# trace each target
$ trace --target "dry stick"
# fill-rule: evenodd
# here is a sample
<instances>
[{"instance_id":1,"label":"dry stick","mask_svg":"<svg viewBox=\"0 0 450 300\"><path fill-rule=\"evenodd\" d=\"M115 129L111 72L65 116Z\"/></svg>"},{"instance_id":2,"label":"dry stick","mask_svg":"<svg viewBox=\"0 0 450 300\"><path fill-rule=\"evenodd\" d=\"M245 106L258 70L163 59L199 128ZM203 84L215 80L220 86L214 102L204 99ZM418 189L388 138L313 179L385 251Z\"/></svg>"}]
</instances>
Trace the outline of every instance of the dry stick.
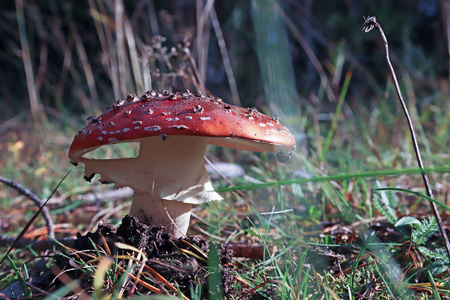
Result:
<instances>
[{"instance_id":1,"label":"dry stick","mask_svg":"<svg viewBox=\"0 0 450 300\"><path fill-rule=\"evenodd\" d=\"M1 182L10 187L16 190L21 194L27 197L37 204L38 207L42 207L42 211L41 211L45 220L47 224L48 231L48 235L52 238L54 238L55 237L54 232L54 224L51 218L51 216L47 207L43 206L43 202L38 196L34 194L29 190L20 184L16 182L1 176L0 177L0 182Z\"/></svg>"},{"instance_id":2,"label":"dry stick","mask_svg":"<svg viewBox=\"0 0 450 300\"><path fill-rule=\"evenodd\" d=\"M203 1L196 0L197 14L197 54L199 69L199 74L202 74L199 78L200 81L203 82L206 80L206 68L207 62L206 64L208 52L206 49L208 43L207 38L209 41L210 35L210 29L206 26L205 26L207 19L214 4L214 0L208 0L203 8Z\"/></svg>"},{"instance_id":3,"label":"dry stick","mask_svg":"<svg viewBox=\"0 0 450 300\"><path fill-rule=\"evenodd\" d=\"M71 171L70 169L61 180L52 192L45 202L43 202L39 209L25 226L19 234L7 252L0 261L0 267L4 261L8 256L9 254L16 245L18 242L24 235L32 224L39 214L45 207L45 206L52 197L61 184L70 173Z\"/></svg>"},{"instance_id":4,"label":"dry stick","mask_svg":"<svg viewBox=\"0 0 450 300\"><path fill-rule=\"evenodd\" d=\"M219 49L221 53L223 63L228 80L231 92L233 104L241 107L241 103L236 81L233 70L231 64L230 58L225 41L223 34L214 6L212 6L210 13L210 17L216 36L218 43Z\"/></svg>"},{"instance_id":5,"label":"dry stick","mask_svg":"<svg viewBox=\"0 0 450 300\"><path fill-rule=\"evenodd\" d=\"M433 198L433 195L426 172L424 171L424 167L421 156L420 151L412 122L406 105L403 99L398 82L394 69L390 61L389 56L389 51L387 39L382 29L380 24L376 21L376 17L375 16L369 17L365 20L362 30L366 33L370 32L375 26L380 33L385 46L386 54L386 59L390 69L393 79L398 97L406 117L411 135L414 149L419 167L420 167L422 176L426 190L427 194L430 198ZM444 240L449 260L450 262L450 244L441 218L436 204L430 201L435 216L439 226L440 231Z\"/></svg>"},{"instance_id":6,"label":"dry stick","mask_svg":"<svg viewBox=\"0 0 450 300\"><path fill-rule=\"evenodd\" d=\"M18 24L19 33L21 49L20 50L22 61L23 61L26 78L27 87L30 101L30 107L33 119L35 125L40 126L41 123L45 123L47 120L43 106L39 98L39 93L36 86L35 75L34 77L33 69L31 53L27 35L27 30L25 22L24 7L24 0L15 0L16 8L16 16Z\"/></svg>"},{"instance_id":7,"label":"dry stick","mask_svg":"<svg viewBox=\"0 0 450 300\"><path fill-rule=\"evenodd\" d=\"M328 98L332 103L336 102L336 98L329 80L323 67L313 50L306 40L301 31L297 28L295 24L284 11L275 0L273 4L277 5L278 10L283 18L286 25L291 32L294 36L294 37L299 43L303 49L310 60L313 66L316 70L319 76L321 83L324 88Z\"/></svg>"},{"instance_id":8,"label":"dry stick","mask_svg":"<svg viewBox=\"0 0 450 300\"><path fill-rule=\"evenodd\" d=\"M72 237L67 237L55 239L35 240L36 239L23 238L17 239L16 237L12 237L0 235L0 248L8 246L8 248L11 244L15 243L15 248L21 248L30 247L37 251L42 251L50 249L53 247L58 247L59 249L61 244L67 247L73 248L75 243L76 239Z\"/></svg>"}]
</instances>

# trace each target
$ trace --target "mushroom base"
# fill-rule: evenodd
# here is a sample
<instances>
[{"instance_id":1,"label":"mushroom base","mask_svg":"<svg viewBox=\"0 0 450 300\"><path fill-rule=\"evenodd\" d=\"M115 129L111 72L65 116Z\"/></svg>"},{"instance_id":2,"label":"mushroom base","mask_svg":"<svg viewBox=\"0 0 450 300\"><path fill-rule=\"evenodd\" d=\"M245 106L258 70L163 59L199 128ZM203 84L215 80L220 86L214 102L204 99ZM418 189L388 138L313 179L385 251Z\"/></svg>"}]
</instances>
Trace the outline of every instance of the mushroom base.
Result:
<instances>
[{"instance_id":1,"label":"mushroom base","mask_svg":"<svg viewBox=\"0 0 450 300\"><path fill-rule=\"evenodd\" d=\"M154 200L150 203L148 202L149 194L145 192L135 193L132 205L130 211L130 215L137 217L141 221L146 224L157 224L164 227L164 231L171 233L174 238L181 238L185 237L189 224L191 213L192 204L169 200Z\"/></svg>"}]
</instances>

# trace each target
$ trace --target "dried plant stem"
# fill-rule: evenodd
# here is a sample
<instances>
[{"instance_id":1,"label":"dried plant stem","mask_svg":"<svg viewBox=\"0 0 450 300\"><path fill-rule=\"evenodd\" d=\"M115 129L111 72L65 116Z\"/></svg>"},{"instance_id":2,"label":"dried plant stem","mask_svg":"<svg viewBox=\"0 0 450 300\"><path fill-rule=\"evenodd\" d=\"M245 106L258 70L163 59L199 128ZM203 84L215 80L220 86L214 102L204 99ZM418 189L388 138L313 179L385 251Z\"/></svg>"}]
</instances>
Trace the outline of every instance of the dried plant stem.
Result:
<instances>
[{"instance_id":1,"label":"dried plant stem","mask_svg":"<svg viewBox=\"0 0 450 300\"><path fill-rule=\"evenodd\" d=\"M225 41L225 40L214 6L212 6L210 13L210 17L218 42L219 49L221 53L224 67L228 80L231 92L233 105L241 106L241 103L234 74L232 67L230 58Z\"/></svg>"},{"instance_id":2,"label":"dried plant stem","mask_svg":"<svg viewBox=\"0 0 450 300\"><path fill-rule=\"evenodd\" d=\"M28 92L30 100L30 107L32 115L35 125L40 126L48 120L45 114L44 108L40 100L38 90L36 84L31 57L31 53L27 35L25 20L24 9L24 4L25 4L23 0L16 0L16 15L18 24L20 39L22 62L23 60L24 66Z\"/></svg>"},{"instance_id":3,"label":"dried plant stem","mask_svg":"<svg viewBox=\"0 0 450 300\"><path fill-rule=\"evenodd\" d=\"M329 100L334 103L336 102L336 97L331 84L321 63L306 39L304 36L292 20L281 7L277 1L273 1L273 3L277 8L287 27L293 35L303 49L306 54L310 60L314 68L317 72L319 76L321 84L322 84Z\"/></svg>"},{"instance_id":4,"label":"dried plant stem","mask_svg":"<svg viewBox=\"0 0 450 300\"><path fill-rule=\"evenodd\" d=\"M407 107L403 99L398 82L395 71L393 67L389 58L389 51L387 39L382 29L381 25L377 22L375 17L370 17L365 20L362 30L366 33L370 31L376 27L380 33L380 34L385 46L386 55L386 59L389 66L399 100L406 117L408 125L411 135L414 150L418 164L422 172L421 172L427 194L431 198L433 198L433 194L428 178L427 174L424 170L424 167L420 152L412 121L409 114ZM430 201L430 205L432 206L434 214L438 223L441 234L444 240L449 260L450 262L450 244L441 218L436 204Z\"/></svg>"}]
</instances>

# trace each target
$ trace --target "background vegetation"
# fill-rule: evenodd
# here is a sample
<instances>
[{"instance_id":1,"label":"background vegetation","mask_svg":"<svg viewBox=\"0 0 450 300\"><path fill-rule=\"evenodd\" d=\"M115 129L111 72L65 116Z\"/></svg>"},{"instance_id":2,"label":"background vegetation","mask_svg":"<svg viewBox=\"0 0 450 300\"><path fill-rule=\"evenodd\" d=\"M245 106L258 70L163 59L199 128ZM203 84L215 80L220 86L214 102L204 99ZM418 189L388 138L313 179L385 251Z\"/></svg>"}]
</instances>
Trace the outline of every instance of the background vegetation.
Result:
<instances>
[{"instance_id":1,"label":"background vegetation","mask_svg":"<svg viewBox=\"0 0 450 300\"><path fill-rule=\"evenodd\" d=\"M15 0L0 3L0 155L0 174L23 184L45 199L70 167L66 154L74 134L85 125L87 116L97 115L118 99L123 99L129 92L140 94L149 89L165 89L209 92L231 103L256 107L261 111L280 117L296 135L299 146L292 165L277 164L274 155L237 152L213 148L207 156L212 161L234 162L244 167L246 175L232 180L238 191L225 191L231 184L219 178L215 182L228 200L199 208L192 233L207 227L212 235L242 241L253 241L277 248L279 255L251 268L278 282L285 282L289 289L280 293L298 297L316 293L347 298L378 288L384 296L395 297L413 291L433 291L426 269L442 275L442 281L433 289L448 295L447 273L442 274L430 267L438 261L439 236L429 229L430 239L412 240L410 227L399 230L393 226L401 217L409 215L421 221L431 214L429 206L418 197L409 193L374 192L375 187L399 187L415 192L424 192L419 175L406 172L416 166L408 132L384 57L384 48L378 34L362 34L363 16L377 16L389 41L392 61L416 126L426 166L442 168L430 174L437 199L449 205L450 189L448 169L450 165L449 146L449 9L447 1L269 1L112 1L104 0L72 1L33 1ZM86 184L82 179L82 170L73 168L73 172L64 182L49 205L60 237L92 229L101 218L116 225L127 208L127 200L120 198L95 200L95 193L111 187ZM15 236L37 208L11 189L0 185L1 207L1 233ZM279 181L344 173L342 178L316 183L297 183L280 186ZM381 171L381 177L372 175L354 178L351 173ZM34 239L44 222L38 220L28 237ZM274 188L257 187L256 182L273 182ZM371 232L379 232L377 241L371 240ZM355 291L357 279L365 289ZM425 245L431 254L416 250ZM9 273L11 266L2 266L2 272ZM403 280L388 277L396 272ZM448 210L443 210L443 220L448 219ZM377 244L368 248L367 240ZM271 211L284 213L260 215ZM249 191L238 187L250 185ZM394 270L385 270L390 264Z\"/></svg>"}]
</instances>

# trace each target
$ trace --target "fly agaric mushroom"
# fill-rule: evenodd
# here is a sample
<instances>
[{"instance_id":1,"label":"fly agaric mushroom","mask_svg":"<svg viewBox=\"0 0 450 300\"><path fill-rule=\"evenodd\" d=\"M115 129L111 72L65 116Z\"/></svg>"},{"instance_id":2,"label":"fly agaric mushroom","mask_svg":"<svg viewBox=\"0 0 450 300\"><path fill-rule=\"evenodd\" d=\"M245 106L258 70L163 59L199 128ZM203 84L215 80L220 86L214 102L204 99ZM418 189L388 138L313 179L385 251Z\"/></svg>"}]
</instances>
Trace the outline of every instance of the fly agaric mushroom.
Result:
<instances>
[{"instance_id":1,"label":"fly agaric mushroom","mask_svg":"<svg viewBox=\"0 0 450 300\"><path fill-rule=\"evenodd\" d=\"M101 116L88 118L89 124L75 136L69 151L69 157L74 164L81 162L85 164L85 178L89 181L96 173L101 174L101 182L113 182L117 188L128 186L134 190L133 202L129 213L150 226L164 226L165 230L177 238L185 235L188 227L192 205L222 199L214 190L204 167L203 158L208 144L243 150L288 153L295 148L295 139L288 129L279 123L276 118L271 118L259 112L254 108L241 108L224 103L221 99L192 94L188 92L178 93L149 91L141 97L131 94L124 100L119 100ZM139 155L135 158L105 159L86 158L87 153L101 146L125 142L140 142Z\"/></svg>"}]
</instances>

